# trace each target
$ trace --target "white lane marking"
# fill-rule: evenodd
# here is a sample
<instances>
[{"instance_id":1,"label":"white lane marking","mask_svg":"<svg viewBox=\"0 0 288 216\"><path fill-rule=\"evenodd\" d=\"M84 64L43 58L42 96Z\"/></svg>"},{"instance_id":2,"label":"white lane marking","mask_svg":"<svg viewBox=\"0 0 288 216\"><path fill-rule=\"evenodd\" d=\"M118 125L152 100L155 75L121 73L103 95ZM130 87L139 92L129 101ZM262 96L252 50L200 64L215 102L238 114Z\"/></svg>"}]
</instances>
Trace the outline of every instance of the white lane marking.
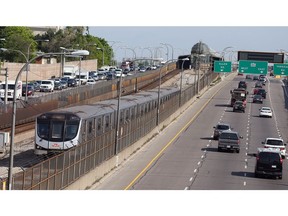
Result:
<instances>
[{"instance_id":1,"label":"white lane marking","mask_svg":"<svg viewBox=\"0 0 288 216\"><path fill-rule=\"evenodd\" d=\"M186 186L184 190L188 190L188 186L187 188Z\"/></svg>"},{"instance_id":2,"label":"white lane marking","mask_svg":"<svg viewBox=\"0 0 288 216\"><path fill-rule=\"evenodd\" d=\"M202 163L199 161L198 164L198 166Z\"/></svg>"},{"instance_id":3,"label":"white lane marking","mask_svg":"<svg viewBox=\"0 0 288 216\"><path fill-rule=\"evenodd\" d=\"M246 186L246 182L244 181L243 185Z\"/></svg>"},{"instance_id":4,"label":"white lane marking","mask_svg":"<svg viewBox=\"0 0 288 216\"><path fill-rule=\"evenodd\" d=\"M194 169L194 173L198 172L197 171L197 169Z\"/></svg>"},{"instance_id":5,"label":"white lane marking","mask_svg":"<svg viewBox=\"0 0 288 216\"><path fill-rule=\"evenodd\" d=\"M189 179L190 183L193 179L193 177L192 177Z\"/></svg>"}]
</instances>

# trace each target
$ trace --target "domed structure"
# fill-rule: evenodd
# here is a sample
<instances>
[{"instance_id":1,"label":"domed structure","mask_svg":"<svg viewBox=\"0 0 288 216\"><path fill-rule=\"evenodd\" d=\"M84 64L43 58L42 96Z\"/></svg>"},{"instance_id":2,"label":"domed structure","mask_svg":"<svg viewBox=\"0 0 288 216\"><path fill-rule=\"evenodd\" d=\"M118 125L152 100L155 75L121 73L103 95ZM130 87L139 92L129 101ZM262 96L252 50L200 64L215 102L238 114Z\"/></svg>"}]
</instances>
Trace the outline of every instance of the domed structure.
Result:
<instances>
[{"instance_id":1,"label":"domed structure","mask_svg":"<svg viewBox=\"0 0 288 216\"><path fill-rule=\"evenodd\" d=\"M209 45L207 45L204 43L200 41L201 42L196 43L192 48L191 51L192 56L194 54L202 55L200 54L210 54L210 50L208 46Z\"/></svg>"},{"instance_id":2,"label":"domed structure","mask_svg":"<svg viewBox=\"0 0 288 216\"><path fill-rule=\"evenodd\" d=\"M201 41L200 41L194 45L191 50L191 62L192 68L198 69L200 67L200 63L202 65L211 65L212 62L221 58L221 56L216 52L210 48L209 48L207 44L206 44Z\"/></svg>"}]
</instances>

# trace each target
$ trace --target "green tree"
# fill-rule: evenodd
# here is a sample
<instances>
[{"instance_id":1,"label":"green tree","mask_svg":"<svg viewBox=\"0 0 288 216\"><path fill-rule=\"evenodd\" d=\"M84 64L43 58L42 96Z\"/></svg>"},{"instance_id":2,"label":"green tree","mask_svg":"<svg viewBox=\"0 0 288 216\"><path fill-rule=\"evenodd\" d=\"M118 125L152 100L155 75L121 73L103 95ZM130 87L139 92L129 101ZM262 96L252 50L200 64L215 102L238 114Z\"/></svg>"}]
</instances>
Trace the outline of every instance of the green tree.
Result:
<instances>
[{"instance_id":1,"label":"green tree","mask_svg":"<svg viewBox=\"0 0 288 216\"><path fill-rule=\"evenodd\" d=\"M1 56L7 61L14 62L26 62L26 58L24 56L28 57L27 56L28 52L28 48L31 43L30 51L34 52L36 47L34 43L33 45L34 37L32 31L27 27L22 27L13 26L9 27L4 27L0 29L0 35L5 38L4 48L8 49L11 51L1 52ZM14 50L18 50L18 52L16 51L12 51Z\"/></svg>"}]
</instances>

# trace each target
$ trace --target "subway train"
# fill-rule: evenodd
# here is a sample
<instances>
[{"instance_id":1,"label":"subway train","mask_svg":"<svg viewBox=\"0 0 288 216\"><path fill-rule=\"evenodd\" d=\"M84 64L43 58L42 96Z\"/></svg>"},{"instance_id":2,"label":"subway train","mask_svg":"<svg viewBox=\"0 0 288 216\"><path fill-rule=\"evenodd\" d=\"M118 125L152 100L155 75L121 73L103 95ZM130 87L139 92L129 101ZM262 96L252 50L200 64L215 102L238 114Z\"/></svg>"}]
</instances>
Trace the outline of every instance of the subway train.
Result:
<instances>
[{"instance_id":1,"label":"subway train","mask_svg":"<svg viewBox=\"0 0 288 216\"><path fill-rule=\"evenodd\" d=\"M53 111L41 114L36 118L35 135L35 146L34 153L37 155L47 154L51 152L62 152L72 148L80 144L104 135L109 138L101 139L101 145L110 146L108 151L114 151L116 139L118 102L117 98L86 105L81 105ZM179 108L179 88L172 87L161 88L160 94L158 94L158 89L143 91L132 95L122 96L120 102L119 111L120 109L118 137L121 141L117 150L120 151L124 148L134 143L154 128L160 118L160 122L169 116Z\"/></svg>"}]
</instances>

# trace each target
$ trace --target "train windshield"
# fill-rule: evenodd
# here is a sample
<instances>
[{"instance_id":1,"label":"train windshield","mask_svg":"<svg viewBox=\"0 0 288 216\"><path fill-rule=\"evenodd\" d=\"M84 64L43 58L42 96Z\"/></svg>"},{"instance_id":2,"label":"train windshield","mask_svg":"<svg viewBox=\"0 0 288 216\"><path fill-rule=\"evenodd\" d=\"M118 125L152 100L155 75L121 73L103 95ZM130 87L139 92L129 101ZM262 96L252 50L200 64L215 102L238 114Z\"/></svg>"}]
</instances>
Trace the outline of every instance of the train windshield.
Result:
<instances>
[{"instance_id":1,"label":"train windshield","mask_svg":"<svg viewBox=\"0 0 288 216\"><path fill-rule=\"evenodd\" d=\"M42 119L38 119L37 130L38 136L43 139L46 140L57 142L66 141L68 141L75 138L77 135L79 127L79 120L60 120Z\"/></svg>"},{"instance_id":2,"label":"train windshield","mask_svg":"<svg viewBox=\"0 0 288 216\"><path fill-rule=\"evenodd\" d=\"M65 139L63 140L67 141L65 140L70 140L76 137L78 129L78 127L79 123L77 122L67 122L65 130Z\"/></svg>"}]
</instances>

